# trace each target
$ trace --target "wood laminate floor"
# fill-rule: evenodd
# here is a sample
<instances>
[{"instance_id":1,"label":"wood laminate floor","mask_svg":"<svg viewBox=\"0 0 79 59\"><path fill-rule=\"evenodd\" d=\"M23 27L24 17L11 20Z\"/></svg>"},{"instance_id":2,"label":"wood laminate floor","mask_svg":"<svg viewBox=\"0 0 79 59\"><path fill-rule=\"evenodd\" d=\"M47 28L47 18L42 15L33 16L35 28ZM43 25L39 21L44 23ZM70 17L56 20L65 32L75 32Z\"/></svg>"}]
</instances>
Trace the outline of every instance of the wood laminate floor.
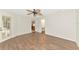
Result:
<instances>
[{"instance_id":1,"label":"wood laminate floor","mask_svg":"<svg viewBox=\"0 0 79 59\"><path fill-rule=\"evenodd\" d=\"M0 44L0 50L78 50L79 49L76 44L76 43L71 41L60 38L52 36L51 36L44 34L39 33L35 32L37 33L31 33L18 36L14 38L12 38L1 43Z\"/></svg>"}]
</instances>

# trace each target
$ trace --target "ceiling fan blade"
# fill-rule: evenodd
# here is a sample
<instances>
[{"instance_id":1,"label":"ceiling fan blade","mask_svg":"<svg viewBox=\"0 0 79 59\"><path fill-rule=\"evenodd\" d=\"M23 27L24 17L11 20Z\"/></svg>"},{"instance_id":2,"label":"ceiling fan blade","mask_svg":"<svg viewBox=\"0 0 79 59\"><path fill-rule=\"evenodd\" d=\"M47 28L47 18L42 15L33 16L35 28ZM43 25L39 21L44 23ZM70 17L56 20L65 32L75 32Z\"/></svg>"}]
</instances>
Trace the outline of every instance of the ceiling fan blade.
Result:
<instances>
[{"instance_id":1,"label":"ceiling fan blade","mask_svg":"<svg viewBox=\"0 0 79 59\"><path fill-rule=\"evenodd\" d=\"M34 13L36 10L37 9L33 9Z\"/></svg>"},{"instance_id":2,"label":"ceiling fan blade","mask_svg":"<svg viewBox=\"0 0 79 59\"><path fill-rule=\"evenodd\" d=\"M34 11L28 10L25 11L33 12Z\"/></svg>"},{"instance_id":3,"label":"ceiling fan blade","mask_svg":"<svg viewBox=\"0 0 79 59\"><path fill-rule=\"evenodd\" d=\"M38 9L37 8L36 12L40 12L42 10Z\"/></svg>"},{"instance_id":4,"label":"ceiling fan blade","mask_svg":"<svg viewBox=\"0 0 79 59\"><path fill-rule=\"evenodd\" d=\"M33 13L31 13L26 14L29 15Z\"/></svg>"}]
</instances>

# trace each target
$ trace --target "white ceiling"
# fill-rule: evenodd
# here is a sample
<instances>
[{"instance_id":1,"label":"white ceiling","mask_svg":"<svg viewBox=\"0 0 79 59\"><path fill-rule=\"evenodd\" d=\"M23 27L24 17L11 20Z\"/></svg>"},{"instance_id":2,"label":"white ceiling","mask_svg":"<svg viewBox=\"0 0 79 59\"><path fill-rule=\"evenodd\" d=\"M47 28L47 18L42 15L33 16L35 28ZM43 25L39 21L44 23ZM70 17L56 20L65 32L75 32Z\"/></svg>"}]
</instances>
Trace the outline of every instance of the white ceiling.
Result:
<instances>
[{"instance_id":1,"label":"white ceiling","mask_svg":"<svg viewBox=\"0 0 79 59\"><path fill-rule=\"evenodd\" d=\"M8 12L8 13L12 13L12 14L25 15L25 14L27 15L28 12L26 11L26 9L0 9L0 11ZM68 10L68 12L72 12L73 11L74 12L74 9L71 10L71 9L41 9L41 10L43 14L46 15L46 14L58 13L60 11L60 12L63 12ZM70 10L70 11L69 11Z\"/></svg>"},{"instance_id":2,"label":"white ceiling","mask_svg":"<svg viewBox=\"0 0 79 59\"><path fill-rule=\"evenodd\" d=\"M25 9L2 9L0 10L8 13L16 14L20 14L21 15L26 14L26 13Z\"/></svg>"}]
</instances>

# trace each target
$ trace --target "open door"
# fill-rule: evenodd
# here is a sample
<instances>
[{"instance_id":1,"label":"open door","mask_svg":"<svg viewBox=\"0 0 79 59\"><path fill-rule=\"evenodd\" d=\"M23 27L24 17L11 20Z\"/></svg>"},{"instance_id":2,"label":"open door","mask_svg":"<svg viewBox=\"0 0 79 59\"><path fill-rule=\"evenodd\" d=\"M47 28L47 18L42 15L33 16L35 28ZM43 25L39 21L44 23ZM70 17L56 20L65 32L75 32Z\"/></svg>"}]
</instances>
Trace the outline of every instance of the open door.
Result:
<instances>
[{"instance_id":1,"label":"open door","mask_svg":"<svg viewBox=\"0 0 79 59\"><path fill-rule=\"evenodd\" d=\"M0 40L6 39L6 38L10 36L10 28L11 18L8 16L2 16L0 20Z\"/></svg>"}]
</instances>

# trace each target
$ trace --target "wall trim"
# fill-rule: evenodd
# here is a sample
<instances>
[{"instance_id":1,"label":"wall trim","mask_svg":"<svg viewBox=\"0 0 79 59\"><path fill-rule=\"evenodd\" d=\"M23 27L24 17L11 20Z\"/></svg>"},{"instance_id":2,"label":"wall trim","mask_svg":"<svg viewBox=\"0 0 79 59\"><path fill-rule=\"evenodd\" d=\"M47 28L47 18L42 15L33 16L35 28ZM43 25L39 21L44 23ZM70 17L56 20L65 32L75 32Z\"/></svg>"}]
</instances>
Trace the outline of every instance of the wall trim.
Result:
<instances>
[{"instance_id":1,"label":"wall trim","mask_svg":"<svg viewBox=\"0 0 79 59\"><path fill-rule=\"evenodd\" d=\"M14 35L6 38L2 40L0 40L0 44L1 43L5 41L15 37L18 36L25 34L31 33L29 32L27 33L23 33Z\"/></svg>"}]
</instances>

